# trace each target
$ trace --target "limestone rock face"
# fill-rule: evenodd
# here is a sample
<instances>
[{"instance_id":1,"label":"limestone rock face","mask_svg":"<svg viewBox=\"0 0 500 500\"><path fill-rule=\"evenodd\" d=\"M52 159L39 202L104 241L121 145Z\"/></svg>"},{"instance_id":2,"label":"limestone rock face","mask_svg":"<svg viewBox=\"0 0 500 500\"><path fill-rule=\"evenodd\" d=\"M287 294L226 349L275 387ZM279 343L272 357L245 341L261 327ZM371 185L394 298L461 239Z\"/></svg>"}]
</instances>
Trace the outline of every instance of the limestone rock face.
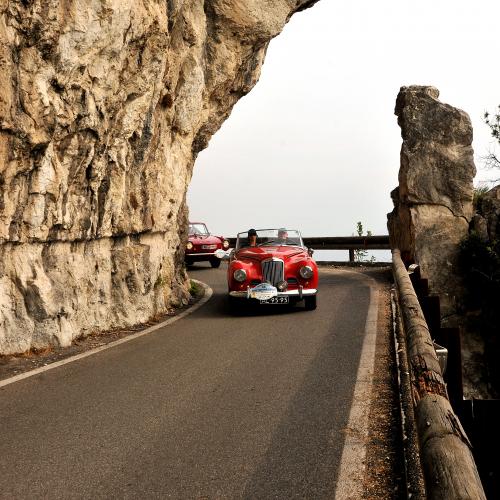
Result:
<instances>
[{"instance_id":1,"label":"limestone rock face","mask_svg":"<svg viewBox=\"0 0 500 500\"><path fill-rule=\"evenodd\" d=\"M473 215L473 181L476 171L473 159L471 121L466 113L438 100L439 92L435 87L412 86L402 88L397 98L395 113L401 128L403 141L399 177L399 186L392 194L395 209L387 216L392 248L399 247L407 262L416 262L421 266L423 275L428 278L431 291L441 297L443 319L451 319L455 313L462 295L457 260L460 241L467 236L470 221Z\"/></svg>"},{"instance_id":2,"label":"limestone rock face","mask_svg":"<svg viewBox=\"0 0 500 500\"><path fill-rule=\"evenodd\" d=\"M315 0L37 0L0 0L0 353L14 353L58 343L65 346L80 334L142 322L186 300L187 290L183 261L187 215L185 195L196 156L230 113L234 104L256 84L269 41L278 34L293 13L312 5Z\"/></svg>"}]
</instances>

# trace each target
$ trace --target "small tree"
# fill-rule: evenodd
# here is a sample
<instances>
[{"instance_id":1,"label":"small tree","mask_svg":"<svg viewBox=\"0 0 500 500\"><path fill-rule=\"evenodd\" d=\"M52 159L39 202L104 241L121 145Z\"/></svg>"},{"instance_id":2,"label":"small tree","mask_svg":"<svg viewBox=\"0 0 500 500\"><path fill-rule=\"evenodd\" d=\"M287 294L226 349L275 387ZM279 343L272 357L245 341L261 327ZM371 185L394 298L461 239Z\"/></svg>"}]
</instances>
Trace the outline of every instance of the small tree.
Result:
<instances>
[{"instance_id":1,"label":"small tree","mask_svg":"<svg viewBox=\"0 0 500 500\"><path fill-rule=\"evenodd\" d=\"M494 139L500 144L500 107L499 105L496 113L492 114L487 111L484 113L483 117L486 124L490 129L491 134ZM498 155L495 151L490 151L484 158L486 168L493 169L500 169L500 159ZM500 179L496 179L491 182L499 182Z\"/></svg>"},{"instance_id":2,"label":"small tree","mask_svg":"<svg viewBox=\"0 0 500 500\"><path fill-rule=\"evenodd\" d=\"M372 255L368 261L368 251L363 249L354 250L354 257L356 262L363 262L365 261L374 262L376 258ZM356 225L356 230L357 236L363 236L364 229L362 224L359 220ZM366 236L372 236L372 232L367 230Z\"/></svg>"}]
</instances>

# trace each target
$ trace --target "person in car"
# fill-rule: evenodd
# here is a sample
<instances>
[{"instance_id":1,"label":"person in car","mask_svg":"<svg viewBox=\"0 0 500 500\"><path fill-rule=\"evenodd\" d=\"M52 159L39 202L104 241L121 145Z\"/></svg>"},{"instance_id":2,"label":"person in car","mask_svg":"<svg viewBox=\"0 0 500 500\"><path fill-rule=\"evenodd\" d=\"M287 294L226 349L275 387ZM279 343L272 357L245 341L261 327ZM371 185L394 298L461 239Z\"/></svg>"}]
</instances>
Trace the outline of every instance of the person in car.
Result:
<instances>
[{"instance_id":1,"label":"person in car","mask_svg":"<svg viewBox=\"0 0 500 500\"><path fill-rule=\"evenodd\" d=\"M257 233L255 229L249 229L247 233L247 240L245 244L242 246L253 247L257 246Z\"/></svg>"},{"instance_id":2,"label":"person in car","mask_svg":"<svg viewBox=\"0 0 500 500\"><path fill-rule=\"evenodd\" d=\"M281 244L286 244L288 239L288 234L286 229L285 228L281 228L279 229L278 230L278 242Z\"/></svg>"}]
</instances>

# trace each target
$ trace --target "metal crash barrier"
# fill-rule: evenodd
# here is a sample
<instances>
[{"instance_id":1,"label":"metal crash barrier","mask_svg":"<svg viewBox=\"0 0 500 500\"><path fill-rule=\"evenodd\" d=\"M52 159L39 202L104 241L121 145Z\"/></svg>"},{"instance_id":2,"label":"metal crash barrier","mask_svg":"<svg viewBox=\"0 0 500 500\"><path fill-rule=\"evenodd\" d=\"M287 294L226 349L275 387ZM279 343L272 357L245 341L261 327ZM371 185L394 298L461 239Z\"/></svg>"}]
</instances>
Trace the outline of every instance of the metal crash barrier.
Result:
<instances>
[{"instance_id":1,"label":"metal crash barrier","mask_svg":"<svg viewBox=\"0 0 500 500\"><path fill-rule=\"evenodd\" d=\"M355 262L355 250L390 250L389 235L373 235L371 236L348 236L326 237L303 237L303 241L306 246L316 250L347 250L349 253L349 262ZM228 238L231 247L235 247L236 238Z\"/></svg>"}]
</instances>

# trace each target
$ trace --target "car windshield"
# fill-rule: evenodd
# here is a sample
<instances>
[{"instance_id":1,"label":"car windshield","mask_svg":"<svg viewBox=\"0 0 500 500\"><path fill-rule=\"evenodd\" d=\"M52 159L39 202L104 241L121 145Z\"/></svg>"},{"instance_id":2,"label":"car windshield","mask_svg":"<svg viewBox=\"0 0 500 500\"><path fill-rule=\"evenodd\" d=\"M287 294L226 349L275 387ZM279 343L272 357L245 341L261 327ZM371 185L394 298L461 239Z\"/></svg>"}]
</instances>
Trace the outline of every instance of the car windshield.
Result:
<instances>
[{"instance_id":1,"label":"car windshield","mask_svg":"<svg viewBox=\"0 0 500 500\"><path fill-rule=\"evenodd\" d=\"M291 230L283 228L277 229L259 229L255 230L256 234L256 238L248 234L248 231L242 232L237 235L236 249L251 246L277 246L281 245L298 246L303 247L302 239L299 231L295 230Z\"/></svg>"},{"instance_id":2,"label":"car windshield","mask_svg":"<svg viewBox=\"0 0 500 500\"><path fill-rule=\"evenodd\" d=\"M189 235L208 235L209 233L207 228L205 224L203 223L190 223L189 226Z\"/></svg>"}]
</instances>

